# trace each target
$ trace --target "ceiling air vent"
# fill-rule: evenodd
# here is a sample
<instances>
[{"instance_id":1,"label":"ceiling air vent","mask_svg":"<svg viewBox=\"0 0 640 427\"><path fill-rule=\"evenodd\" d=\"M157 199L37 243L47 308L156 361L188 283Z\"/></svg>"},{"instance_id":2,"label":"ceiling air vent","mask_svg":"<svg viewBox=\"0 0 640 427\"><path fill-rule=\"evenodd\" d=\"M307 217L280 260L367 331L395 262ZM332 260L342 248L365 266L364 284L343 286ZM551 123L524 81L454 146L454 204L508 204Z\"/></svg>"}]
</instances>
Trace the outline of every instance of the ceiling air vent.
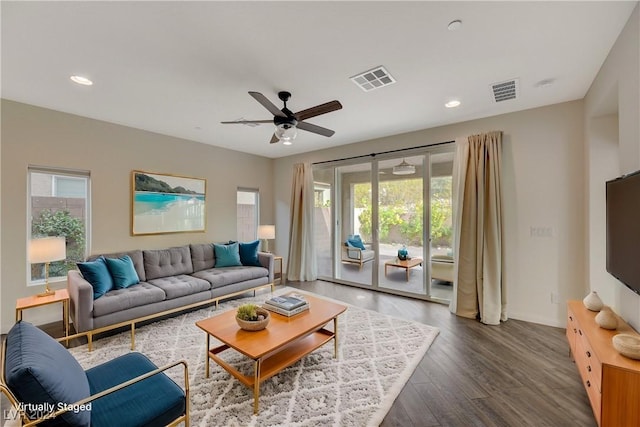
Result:
<instances>
[{"instance_id":1,"label":"ceiling air vent","mask_svg":"<svg viewBox=\"0 0 640 427\"><path fill-rule=\"evenodd\" d=\"M514 99L518 96L519 90L519 79L512 79L507 81L491 84L492 98L495 103L509 100Z\"/></svg>"},{"instance_id":2,"label":"ceiling air vent","mask_svg":"<svg viewBox=\"0 0 640 427\"><path fill-rule=\"evenodd\" d=\"M366 92L382 87L395 83L396 81L383 66L380 66L356 75L349 78L356 84L356 85Z\"/></svg>"}]
</instances>

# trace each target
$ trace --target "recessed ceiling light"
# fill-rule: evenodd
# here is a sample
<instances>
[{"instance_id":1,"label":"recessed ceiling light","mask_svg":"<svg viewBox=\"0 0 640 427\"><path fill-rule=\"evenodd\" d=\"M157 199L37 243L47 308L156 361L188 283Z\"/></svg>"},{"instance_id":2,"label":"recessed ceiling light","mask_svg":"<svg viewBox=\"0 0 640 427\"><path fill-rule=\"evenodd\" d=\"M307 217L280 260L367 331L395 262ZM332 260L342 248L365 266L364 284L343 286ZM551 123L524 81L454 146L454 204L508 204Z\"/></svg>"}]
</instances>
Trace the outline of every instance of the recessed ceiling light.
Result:
<instances>
[{"instance_id":1,"label":"recessed ceiling light","mask_svg":"<svg viewBox=\"0 0 640 427\"><path fill-rule=\"evenodd\" d=\"M457 107L461 105L461 102L458 100L452 100L448 102L445 105L446 108L453 108Z\"/></svg>"},{"instance_id":2,"label":"recessed ceiling light","mask_svg":"<svg viewBox=\"0 0 640 427\"><path fill-rule=\"evenodd\" d=\"M461 28L462 24L462 21L460 20L454 20L448 24L448 30L453 31L455 31Z\"/></svg>"},{"instance_id":3,"label":"recessed ceiling light","mask_svg":"<svg viewBox=\"0 0 640 427\"><path fill-rule=\"evenodd\" d=\"M85 77L77 75L73 75L69 78L74 82L81 85L89 86L93 85L93 82L89 79Z\"/></svg>"}]
</instances>

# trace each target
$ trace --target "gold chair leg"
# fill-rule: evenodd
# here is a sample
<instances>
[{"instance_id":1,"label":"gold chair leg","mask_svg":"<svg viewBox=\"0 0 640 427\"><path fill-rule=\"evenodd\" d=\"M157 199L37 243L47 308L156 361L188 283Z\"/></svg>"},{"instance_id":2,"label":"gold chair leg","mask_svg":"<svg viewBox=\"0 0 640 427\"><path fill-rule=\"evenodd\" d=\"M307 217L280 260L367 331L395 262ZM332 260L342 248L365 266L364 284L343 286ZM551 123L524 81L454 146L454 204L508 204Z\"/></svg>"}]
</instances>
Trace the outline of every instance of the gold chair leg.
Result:
<instances>
[{"instance_id":1,"label":"gold chair leg","mask_svg":"<svg viewBox=\"0 0 640 427\"><path fill-rule=\"evenodd\" d=\"M131 326L131 349L132 351L135 350L135 323L132 323Z\"/></svg>"}]
</instances>

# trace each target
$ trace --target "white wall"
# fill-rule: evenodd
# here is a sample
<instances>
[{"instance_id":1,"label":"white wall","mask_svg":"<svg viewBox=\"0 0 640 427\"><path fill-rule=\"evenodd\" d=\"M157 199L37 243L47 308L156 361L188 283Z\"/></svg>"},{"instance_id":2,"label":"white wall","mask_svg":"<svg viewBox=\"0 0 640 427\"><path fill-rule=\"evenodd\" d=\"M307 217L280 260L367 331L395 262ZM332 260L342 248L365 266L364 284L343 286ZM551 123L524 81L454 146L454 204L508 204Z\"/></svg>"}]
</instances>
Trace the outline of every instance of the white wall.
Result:
<instances>
[{"instance_id":1,"label":"white wall","mask_svg":"<svg viewBox=\"0 0 640 427\"><path fill-rule=\"evenodd\" d=\"M587 203L588 218L586 231L588 244L588 278L590 289L598 292L605 303L610 306L636 329L640 331L640 296L636 295L606 272L606 263L605 252L606 246L605 181L640 169L640 5L636 7L592 84L585 98L585 135L588 149L586 169L588 181Z\"/></svg>"},{"instance_id":2,"label":"white wall","mask_svg":"<svg viewBox=\"0 0 640 427\"><path fill-rule=\"evenodd\" d=\"M583 101L575 101L556 105L383 138L275 160L274 185L276 201L276 251L286 257L288 242L290 191L293 164L302 161L314 162L454 140L458 137L494 130L503 130L505 252L508 310L509 317L557 326L564 326L566 314L565 300L582 298L586 292L584 242L585 213L583 208L585 187L583 116ZM552 229L552 238L531 237L530 227L548 227ZM551 303L552 293L559 303Z\"/></svg>"},{"instance_id":3,"label":"white wall","mask_svg":"<svg viewBox=\"0 0 640 427\"><path fill-rule=\"evenodd\" d=\"M0 329L5 333L14 322L15 299L41 292L41 287L27 287L26 241L27 237L27 169L29 165L36 165L91 171L91 215L92 231L90 252L95 254L122 250L156 248L203 242L217 242L236 238L236 187L258 188L260 192L260 214L262 223L273 223L273 195L272 187L273 160L198 143L9 101L3 100L1 114L2 121L1 192L1 248L3 256L0 278L2 286ZM131 170L139 170L205 178L207 182L206 233L184 233L148 236L130 236ZM59 320L61 308L54 306L24 312L25 320L39 324ZM67 285L63 282L52 287L60 288Z\"/></svg>"}]
</instances>

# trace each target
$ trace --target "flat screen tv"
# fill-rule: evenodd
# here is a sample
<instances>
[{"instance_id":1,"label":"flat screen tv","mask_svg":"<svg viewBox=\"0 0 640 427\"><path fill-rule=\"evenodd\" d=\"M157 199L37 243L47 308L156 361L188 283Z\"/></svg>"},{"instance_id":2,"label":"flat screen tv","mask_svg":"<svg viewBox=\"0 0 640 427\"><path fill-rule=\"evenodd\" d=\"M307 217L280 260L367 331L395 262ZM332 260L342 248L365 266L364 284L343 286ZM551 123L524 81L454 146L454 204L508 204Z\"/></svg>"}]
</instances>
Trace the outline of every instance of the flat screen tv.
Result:
<instances>
[{"instance_id":1,"label":"flat screen tv","mask_svg":"<svg viewBox=\"0 0 640 427\"><path fill-rule=\"evenodd\" d=\"M607 271L636 293L640 294L640 171L606 182L606 267Z\"/></svg>"}]
</instances>

